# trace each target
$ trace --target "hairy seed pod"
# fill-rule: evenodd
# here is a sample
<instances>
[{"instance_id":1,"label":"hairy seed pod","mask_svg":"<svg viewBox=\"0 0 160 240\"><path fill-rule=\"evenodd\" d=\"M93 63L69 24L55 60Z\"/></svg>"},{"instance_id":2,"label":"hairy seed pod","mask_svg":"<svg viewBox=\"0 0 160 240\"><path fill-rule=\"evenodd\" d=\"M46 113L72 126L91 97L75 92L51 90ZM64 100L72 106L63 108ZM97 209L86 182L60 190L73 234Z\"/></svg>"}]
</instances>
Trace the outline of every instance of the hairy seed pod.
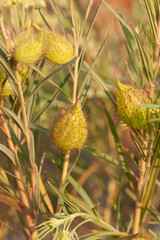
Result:
<instances>
[{"instance_id":1,"label":"hairy seed pod","mask_svg":"<svg viewBox=\"0 0 160 240\"><path fill-rule=\"evenodd\" d=\"M61 117L57 122L53 128L53 130L52 134L55 144L59 147L64 150L81 149L83 146L87 138L88 132L87 124L81 106L79 102L77 102L73 107L65 111Z\"/></svg>"},{"instance_id":2,"label":"hairy seed pod","mask_svg":"<svg viewBox=\"0 0 160 240\"><path fill-rule=\"evenodd\" d=\"M66 37L57 33L49 32L45 32L44 35L44 54L47 59L56 64L64 64L72 60L73 56L73 48L72 44L68 41Z\"/></svg>"},{"instance_id":3,"label":"hairy seed pod","mask_svg":"<svg viewBox=\"0 0 160 240\"><path fill-rule=\"evenodd\" d=\"M43 32L40 33L40 35L39 39L37 39L35 33L30 29L26 31L21 33L17 36L16 41L16 46L14 54L14 57L17 62L17 63L32 64L39 60L42 54L43 42Z\"/></svg>"},{"instance_id":4,"label":"hairy seed pod","mask_svg":"<svg viewBox=\"0 0 160 240\"><path fill-rule=\"evenodd\" d=\"M8 80L7 79L6 73L5 73L4 69L0 67L0 97L7 96L14 94L14 93L10 84Z\"/></svg>"},{"instance_id":5,"label":"hairy seed pod","mask_svg":"<svg viewBox=\"0 0 160 240\"><path fill-rule=\"evenodd\" d=\"M139 107L136 105L145 104L150 104L151 102L149 98L148 97L146 92L143 92L136 88L130 85L125 84L121 84L119 80L117 80L118 88L116 92L116 96L117 108L119 115L122 121L129 127L133 129L139 129L139 130L143 129L147 129L148 125L149 116L148 109L144 107Z\"/></svg>"}]
</instances>

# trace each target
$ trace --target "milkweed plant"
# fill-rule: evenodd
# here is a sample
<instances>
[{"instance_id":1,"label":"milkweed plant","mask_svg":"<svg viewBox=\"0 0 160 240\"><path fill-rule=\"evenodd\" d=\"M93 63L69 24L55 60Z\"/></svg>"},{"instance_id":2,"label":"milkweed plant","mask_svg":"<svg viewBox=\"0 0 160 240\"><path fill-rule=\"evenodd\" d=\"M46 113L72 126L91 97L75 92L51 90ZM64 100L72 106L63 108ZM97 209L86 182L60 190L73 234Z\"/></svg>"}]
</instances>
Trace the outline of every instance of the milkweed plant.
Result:
<instances>
[{"instance_id":1,"label":"milkweed plant","mask_svg":"<svg viewBox=\"0 0 160 240\"><path fill-rule=\"evenodd\" d=\"M113 9L108 0L90 1L83 2L71 0L66 1L46 0L0 0L0 142L0 239L6 240L10 239L35 240L45 239L50 240L107 239L112 240L119 239L156 240L160 239L160 197L160 184L159 180L160 158L160 76L159 72L160 62L159 54L160 46L160 2L156 0L136 0L135 5L142 17L134 16L134 21L126 20L121 11ZM99 35L100 30L96 21L101 18L102 12L109 23L111 14L115 19L111 24L105 37L105 32ZM114 49L112 40L114 33L121 44L123 54ZM119 25L113 34L111 33L115 23ZM116 61L111 62L110 57ZM122 72L120 66L124 68Z\"/></svg>"}]
</instances>

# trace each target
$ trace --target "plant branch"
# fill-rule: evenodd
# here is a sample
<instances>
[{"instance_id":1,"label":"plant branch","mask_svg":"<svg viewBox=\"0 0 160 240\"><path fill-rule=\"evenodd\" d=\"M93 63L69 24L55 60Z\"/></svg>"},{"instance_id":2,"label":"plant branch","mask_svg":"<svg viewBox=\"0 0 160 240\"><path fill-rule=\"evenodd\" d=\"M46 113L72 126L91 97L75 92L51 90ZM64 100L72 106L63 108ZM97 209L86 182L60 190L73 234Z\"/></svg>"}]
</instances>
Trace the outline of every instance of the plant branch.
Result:
<instances>
[{"instance_id":1,"label":"plant branch","mask_svg":"<svg viewBox=\"0 0 160 240\"><path fill-rule=\"evenodd\" d=\"M76 58L75 63L74 73L73 84L73 104L75 104L76 100L77 91L78 79L78 73L79 57L79 42L78 40L75 32L73 28L72 30L74 39L75 55Z\"/></svg>"},{"instance_id":2,"label":"plant branch","mask_svg":"<svg viewBox=\"0 0 160 240\"><path fill-rule=\"evenodd\" d=\"M18 90L19 95L19 99L21 106L22 113L24 126L25 130L25 134L26 140L28 151L30 150L29 137L29 132L27 119L26 112L25 104L24 100L23 93L21 85L21 78L18 72L18 70L15 71L15 72Z\"/></svg>"},{"instance_id":3,"label":"plant branch","mask_svg":"<svg viewBox=\"0 0 160 240\"><path fill-rule=\"evenodd\" d=\"M26 111L25 103L24 99L23 94L21 83L21 78L18 72L18 70L15 71L15 72L18 90L19 96L19 100L21 105L23 121L25 130L26 144L27 142L28 153L30 150L30 142L29 131L27 118ZM32 193L34 197L35 194L35 172L34 165L30 164L31 170L31 175L32 189Z\"/></svg>"},{"instance_id":4,"label":"plant branch","mask_svg":"<svg viewBox=\"0 0 160 240\"><path fill-rule=\"evenodd\" d=\"M35 240L33 239L37 236L37 232L35 230L35 226L33 217L30 211L30 206L29 201L27 196L26 191L21 174L19 170L18 164L13 166L14 173L16 177L16 180L20 195L22 204L20 207L22 208L22 211L25 216L29 230L29 240ZM2 110L0 109L1 122L3 131L5 135L9 147L13 152L18 160L17 151L12 141L9 129L4 116Z\"/></svg>"},{"instance_id":5,"label":"plant branch","mask_svg":"<svg viewBox=\"0 0 160 240\"><path fill-rule=\"evenodd\" d=\"M60 187L60 191L64 185L66 181L66 178L69 164L70 152L70 150L66 150L65 155L63 166L62 174L61 178ZM61 210L60 202L58 199L57 208L57 212L60 212Z\"/></svg>"},{"instance_id":6,"label":"plant branch","mask_svg":"<svg viewBox=\"0 0 160 240\"><path fill-rule=\"evenodd\" d=\"M137 199L135 209L135 213L133 225L133 234L134 234L138 233L139 229L140 219L141 213L141 209L143 198L145 194L143 187L145 179L145 175L146 163L143 159L142 157L140 161L140 165L139 178L137 188ZM144 140L143 145L143 149L145 156L147 153L147 135L145 130L144 129L143 136L143 140Z\"/></svg>"}]
</instances>

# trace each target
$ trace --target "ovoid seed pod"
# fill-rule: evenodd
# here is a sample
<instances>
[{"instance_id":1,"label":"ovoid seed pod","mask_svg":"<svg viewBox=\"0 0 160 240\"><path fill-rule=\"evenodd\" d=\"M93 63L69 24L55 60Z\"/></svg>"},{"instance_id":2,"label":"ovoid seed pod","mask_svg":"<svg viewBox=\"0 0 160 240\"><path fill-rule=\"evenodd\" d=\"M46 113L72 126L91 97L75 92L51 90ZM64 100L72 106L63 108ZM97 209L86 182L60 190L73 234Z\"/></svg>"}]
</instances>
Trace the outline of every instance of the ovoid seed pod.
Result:
<instances>
[{"instance_id":1,"label":"ovoid seed pod","mask_svg":"<svg viewBox=\"0 0 160 240\"><path fill-rule=\"evenodd\" d=\"M17 36L16 41L16 47L14 53L14 57L17 62L17 63L32 64L39 60L42 54L43 44L43 32L40 33L40 36L38 40L33 30L29 29L28 30L21 33Z\"/></svg>"},{"instance_id":2,"label":"ovoid seed pod","mask_svg":"<svg viewBox=\"0 0 160 240\"><path fill-rule=\"evenodd\" d=\"M149 114L148 108L143 107L139 107L136 105L145 104L150 104L151 102L146 92L143 91L143 92L136 88L130 85L120 83L119 79L118 81L117 79L118 90L117 88L116 95L116 102L117 110L122 121L129 127L133 129L139 129L139 130L143 129L147 129L148 126Z\"/></svg>"},{"instance_id":3,"label":"ovoid seed pod","mask_svg":"<svg viewBox=\"0 0 160 240\"><path fill-rule=\"evenodd\" d=\"M0 97L7 96L14 94L14 93L10 84L8 80L7 79L6 72L5 74L4 68L3 70L0 66Z\"/></svg>"},{"instance_id":4,"label":"ovoid seed pod","mask_svg":"<svg viewBox=\"0 0 160 240\"><path fill-rule=\"evenodd\" d=\"M59 147L64 150L81 149L83 146L87 138L88 132L88 130L86 120L80 104L78 101L74 106L67 110L65 112L57 122L54 126L52 130L52 134L55 144Z\"/></svg>"},{"instance_id":5,"label":"ovoid seed pod","mask_svg":"<svg viewBox=\"0 0 160 240\"><path fill-rule=\"evenodd\" d=\"M72 60L73 56L73 47L66 37L57 33L49 32L44 32L44 45L43 49L45 57L52 62L56 64L64 64Z\"/></svg>"}]
</instances>

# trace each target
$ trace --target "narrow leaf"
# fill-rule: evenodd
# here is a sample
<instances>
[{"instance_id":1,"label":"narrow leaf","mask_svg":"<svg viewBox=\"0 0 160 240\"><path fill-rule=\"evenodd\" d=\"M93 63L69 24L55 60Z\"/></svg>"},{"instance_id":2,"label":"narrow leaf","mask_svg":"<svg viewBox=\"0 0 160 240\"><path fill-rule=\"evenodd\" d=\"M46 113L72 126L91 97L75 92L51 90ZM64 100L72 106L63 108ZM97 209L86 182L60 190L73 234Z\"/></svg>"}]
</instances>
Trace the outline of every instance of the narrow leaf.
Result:
<instances>
[{"instance_id":1,"label":"narrow leaf","mask_svg":"<svg viewBox=\"0 0 160 240\"><path fill-rule=\"evenodd\" d=\"M11 207L15 208L17 211L22 212L22 210L16 200L4 195L0 193L0 202L2 202L6 204Z\"/></svg>"},{"instance_id":2,"label":"narrow leaf","mask_svg":"<svg viewBox=\"0 0 160 240\"><path fill-rule=\"evenodd\" d=\"M30 146L29 157L30 163L32 167L34 167L35 159L35 147L34 138L31 130L29 128L29 134L30 144L29 148Z\"/></svg>"},{"instance_id":3,"label":"narrow leaf","mask_svg":"<svg viewBox=\"0 0 160 240\"><path fill-rule=\"evenodd\" d=\"M7 116L12 118L16 125L25 133L24 127L22 122L21 121L14 112L10 110L7 108L1 106L2 110Z\"/></svg>"},{"instance_id":4,"label":"narrow leaf","mask_svg":"<svg viewBox=\"0 0 160 240\"><path fill-rule=\"evenodd\" d=\"M134 36L136 41L139 54L142 64L145 75L149 82L150 80L151 82L149 71L148 72L149 68L147 56L143 47L143 44L142 44L140 39L138 35L134 29L132 28Z\"/></svg>"},{"instance_id":5,"label":"narrow leaf","mask_svg":"<svg viewBox=\"0 0 160 240\"><path fill-rule=\"evenodd\" d=\"M54 186L49 182L48 183L52 189L65 203L73 209L79 212L80 210L76 205L71 202L68 198L63 195L65 194L63 194Z\"/></svg>"},{"instance_id":6,"label":"narrow leaf","mask_svg":"<svg viewBox=\"0 0 160 240\"><path fill-rule=\"evenodd\" d=\"M53 207L47 192L44 185L42 180L40 176L39 177L40 190L44 200L51 214L54 215L54 212Z\"/></svg>"},{"instance_id":7,"label":"narrow leaf","mask_svg":"<svg viewBox=\"0 0 160 240\"><path fill-rule=\"evenodd\" d=\"M11 160L14 165L16 165L16 163L15 154L9 149L4 145L2 144L0 144L0 150L3 154L7 155L5 156L7 157Z\"/></svg>"},{"instance_id":8,"label":"narrow leaf","mask_svg":"<svg viewBox=\"0 0 160 240\"><path fill-rule=\"evenodd\" d=\"M146 0L144 0L144 3L148 17L149 21L153 34L153 35L156 41L157 37L157 28L155 20L155 17L153 13L150 1Z\"/></svg>"},{"instance_id":9,"label":"narrow leaf","mask_svg":"<svg viewBox=\"0 0 160 240\"><path fill-rule=\"evenodd\" d=\"M92 210L95 206L90 198L86 192L78 183L71 175L68 177L68 180L77 191L79 194L83 199L89 206ZM97 214L96 215L97 217Z\"/></svg>"}]
</instances>

